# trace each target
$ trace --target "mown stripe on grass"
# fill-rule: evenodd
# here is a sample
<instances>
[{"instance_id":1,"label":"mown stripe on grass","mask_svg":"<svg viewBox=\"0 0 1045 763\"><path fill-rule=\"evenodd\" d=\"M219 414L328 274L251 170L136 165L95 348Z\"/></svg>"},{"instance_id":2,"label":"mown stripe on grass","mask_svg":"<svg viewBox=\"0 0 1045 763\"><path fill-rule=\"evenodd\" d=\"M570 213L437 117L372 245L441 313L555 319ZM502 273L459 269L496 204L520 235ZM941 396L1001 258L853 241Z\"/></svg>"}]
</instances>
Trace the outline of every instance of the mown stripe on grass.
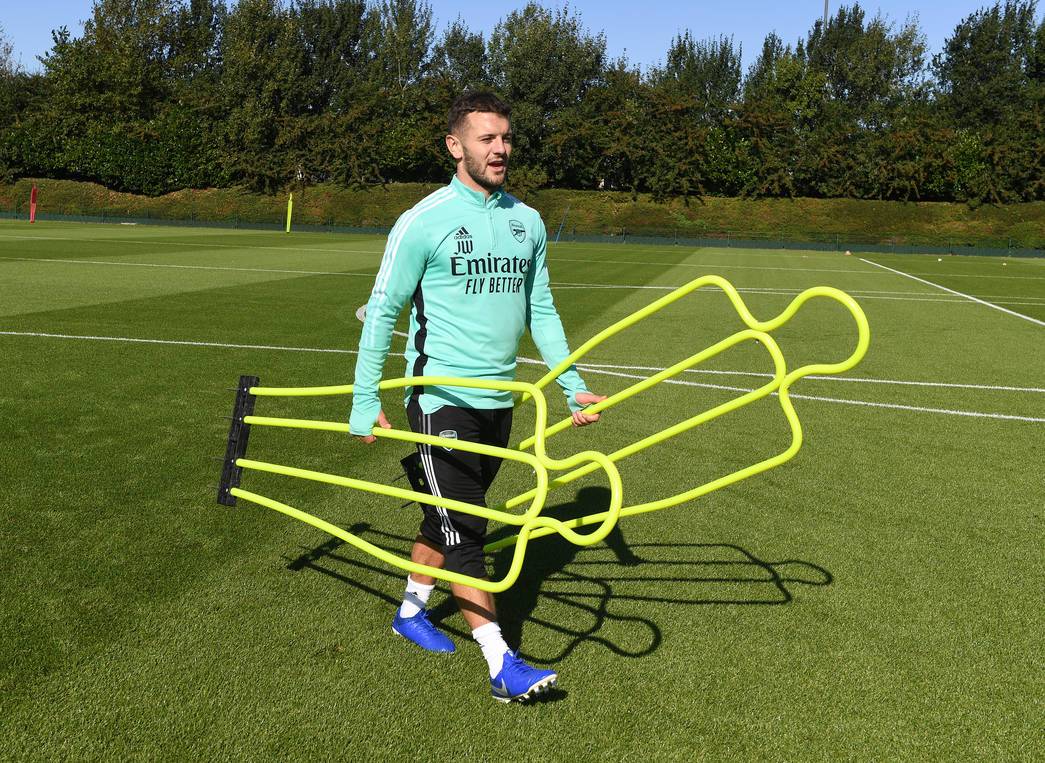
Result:
<instances>
[{"instance_id":1,"label":"mown stripe on grass","mask_svg":"<svg viewBox=\"0 0 1045 763\"><path fill-rule=\"evenodd\" d=\"M273 345L238 344L181 340L167 340L140 338L64 334L37 332L0 331L0 335L59 339L205 347L232 349L251 349L318 353L357 354L357 351L338 348L313 348ZM949 409L943 409L806 395L791 393L790 398L901 410L949 415L1032 422L1045 422L1045 418ZM705 388L748 393L754 390L748 388L672 379L667 379L664 384ZM643 379L648 377L578 364L578 369L590 373L626 378ZM519 358L522 362L539 363L533 359ZM401 356L400 352L389 355Z\"/></svg>"},{"instance_id":2,"label":"mown stripe on grass","mask_svg":"<svg viewBox=\"0 0 1045 763\"><path fill-rule=\"evenodd\" d=\"M371 278L375 276L375 272L331 271L318 271L312 270L191 265L131 262L122 262L70 259L9 257L0 257L2 260L23 262L136 267L170 269L273 273L301 275L321 275L363 277ZM965 304L968 299L950 299L944 296L918 296L913 292L878 292L870 291L852 291L851 295L866 299L871 299L912 302L929 302ZM638 289L670 291L679 286L669 286L560 282L550 284L555 289ZM802 290L743 287L737 290L742 293L782 295L796 295ZM1025 306L1036 306L1045 305L1045 301L999 301L998 304ZM913 296L884 296L890 294L908 294ZM714 292L707 291L702 293L709 294Z\"/></svg>"}]
</instances>

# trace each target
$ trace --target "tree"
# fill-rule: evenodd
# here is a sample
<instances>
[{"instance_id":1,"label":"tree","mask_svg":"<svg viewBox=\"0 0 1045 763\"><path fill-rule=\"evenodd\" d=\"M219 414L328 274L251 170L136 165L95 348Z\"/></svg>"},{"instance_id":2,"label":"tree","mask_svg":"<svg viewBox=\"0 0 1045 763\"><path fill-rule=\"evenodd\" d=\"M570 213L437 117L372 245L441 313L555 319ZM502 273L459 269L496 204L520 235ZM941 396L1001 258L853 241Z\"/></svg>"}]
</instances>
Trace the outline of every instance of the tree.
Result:
<instances>
[{"instance_id":1,"label":"tree","mask_svg":"<svg viewBox=\"0 0 1045 763\"><path fill-rule=\"evenodd\" d=\"M833 163L836 151L830 150L826 156L821 153L826 147L822 144L813 150L814 137L823 127L823 116L827 99L826 75L809 67L801 40L794 49L783 45L775 33L766 37L759 57L752 66L744 86L744 98L738 112L738 173L742 179L741 193L754 196L795 196L815 193L808 180L815 175L815 167Z\"/></svg>"},{"instance_id":2,"label":"tree","mask_svg":"<svg viewBox=\"0 0 1045 763\"><path fill-rule=\"evenodd\" d=\"M820 20L815 23L805 44L806 55L810 66L824 73L829 95L833 101L844 105L849 114L872 126L878 126L886 119L888 110L906 98L920 83L920 76L924 66L925 42L915 21L909 19L898 30L885 18L878 15L868 21L858 2L851 7L841 6L825 28Z\"/></svg>"},{"instance_id":3,"label":"tree","mask_svg":"<svg viewBox=\"0 0 1045 763\"><path fill-rule=\"evenodd\" d=\"M379 23L373 46L376 74L383 85L403 93L408 87L420 84L429 67L434 31L431 7L427 3L416 0L382 0L380 7Z\"/></svg>"},{"instance_id":4,"label":"tree","mask_svg":"<svg viewBox=\"0 0 1045 763\"><path fill-rule=\"evenodd\" d=\"M0 77L4 77L13 76L19 68L16 64L13 58L13 46L11 42L7 40L3 26L0 24Z\"/></svg>"},{"instance_id":5,"label":"tree","mask_svg":"<svg viewBox=\"0 0 1045 763\"><path fill-rule=\"evenodd\" d=\"M435 80L441 82L451 92L457 93L490 87L492 83L488 71L488 58L484 39L482 33L472 33L460 16L445 30L434 49L431 66L431 71Z\"/></svg>"},{"instance_id":6,"label":"tree","mask_svg":"<svg viewBox=\"0 0 1045 763\"><path fill-rule=\"evenodd\" d=\"M666 62L662 68L654 69L650 76L651 82L659 87L672 90L683 97L692 98L700 109L706 121L720 120L736 102L740 93L741 77L741 49L734 46L732 38L723 37L696 41L688 30L673 39L668 51Z\"/></svg>"},{"instance_id":7,"label":"tree","mask_svg":"<svg viewBox=\"0 0 1045 763\"><path fill-rule=\"evenodd\" d=\"M1034 22L1036 6L1035 0L1005 0L1004 4L997 2L991 8L978 11L963 19L945 42L943 51L934 58L933 68L937 78L942 102L956 126L974 129L981 125L995 125L1006 121L1030 107L1035 96L1036 82L1041 83L1043 24L1036 27Z\"/></svg>"},{"instance_id":8,"label":"tree","mask_svg":"<svg viewBox=\"0 0 1045 763\"><path fill-rule=\"evenodd\" d=\"M549 132L544 145L544 155L552 172L551 179L556 186L590 189L600 188L622 188L637 192L639 183L637 172L643 161L643 130L648 120L645 108L648 89L639 70L622 58L609 64L600 83L589 91L578 108L559 110L549 124Z\"/></svg>"},{"instance_id":9,"label":"tree","mask_svg":"<svg viewBox=\"0 0 1045 763\"><path fill-rule=\"evenodd\" d=\"M519 161L514 174L550 172L553 179L558 173L545 146L553 117L576 120L565 113L580 108L587 94L602 82L606 59L605 36L589 34L578 17L565 8L552 12L531 1L521 11L513 11L495 27L488 47L489 65L494 87L513 105L513 130Z\"/></svg>"},{"instance_id":10,"label":"tree","mask_svg":"<svg viewBox=\"0 0 1045 763\"><path fill-rule=\"evenodd\" d=\"M378 22L364 0L299 0L291 18L296 30L296 44L302 51L301 86L303 90L300 113L317 115L329 111L342 114L350 105L357 92L368 79L368 71L373 55L371 44L372 27Z\"/></svg>"}]
</instances>

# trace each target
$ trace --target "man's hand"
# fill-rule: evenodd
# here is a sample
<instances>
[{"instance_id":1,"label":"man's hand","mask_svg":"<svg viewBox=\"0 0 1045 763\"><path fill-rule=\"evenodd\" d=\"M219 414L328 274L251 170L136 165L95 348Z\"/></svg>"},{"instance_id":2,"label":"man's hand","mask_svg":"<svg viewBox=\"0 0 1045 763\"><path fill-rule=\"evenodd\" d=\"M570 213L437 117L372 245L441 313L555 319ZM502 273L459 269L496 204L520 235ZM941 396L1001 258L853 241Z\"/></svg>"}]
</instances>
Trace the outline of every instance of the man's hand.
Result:
<instances>
[{"instance_id":1,"label":"man's hand","mask_svg":"<svg viewBox=\"0 0 1045 763\"><path fill-rule=\"evenodd\" d=\"M381 428L388 429L392 428L387 418L382 410L378 413L377 423ZM358 439L364 443L370 444L376 441L377 439L372 433L364 436L357 436Z\"/></svg>"},{"instance_id":2,"label":"man's hand","mask_svg":"<svg viewBox=\"0 0 1045 763\"><path fill-rule=\"evenodd\" d=\"M601 418L599 413L587 414L582 410L571 413L574 427L585 426L596 422ZM578 404L586 406L606 400L606 396L602 396L587 392L579 392L574 395L575 400Z\"/></svg>"}]
</instances>

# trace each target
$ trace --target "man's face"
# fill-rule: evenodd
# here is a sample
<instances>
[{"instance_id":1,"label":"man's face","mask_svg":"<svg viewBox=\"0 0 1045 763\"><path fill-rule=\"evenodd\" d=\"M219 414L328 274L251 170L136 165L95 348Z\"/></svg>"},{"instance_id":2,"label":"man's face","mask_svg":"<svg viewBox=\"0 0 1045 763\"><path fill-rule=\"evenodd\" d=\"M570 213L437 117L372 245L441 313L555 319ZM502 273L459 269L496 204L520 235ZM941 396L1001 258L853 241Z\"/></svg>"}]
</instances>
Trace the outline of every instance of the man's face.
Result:
<instances>
[{"instance_id":1,"label":"man's face","mask_svg":"<svg viewBox=\"0 0 1045 763\"><path fill-rule=\"evenodd\" d=\"M483 190L490 192L505 184L512 139L510 123L506 117L490 112L472 112L467 114L464 121L455 133L447 136L446 140L448 149L470 179Z\"/></svg>"}]
</instances>

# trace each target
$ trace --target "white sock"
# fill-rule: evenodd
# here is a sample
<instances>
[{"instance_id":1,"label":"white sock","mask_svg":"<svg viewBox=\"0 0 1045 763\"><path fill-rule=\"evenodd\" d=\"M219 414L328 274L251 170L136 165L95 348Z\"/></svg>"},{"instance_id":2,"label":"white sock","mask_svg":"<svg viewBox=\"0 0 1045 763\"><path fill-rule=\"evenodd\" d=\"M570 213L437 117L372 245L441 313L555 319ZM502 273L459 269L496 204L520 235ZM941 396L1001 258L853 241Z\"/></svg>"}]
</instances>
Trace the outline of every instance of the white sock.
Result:
<instances>
[{"instance_id":1,"label":"white sock","mask_svg":"<svg viewBox=\"0 0 1045 763\"><path fill-rule=\"evenodd\" d=\"M494 678L501 671L504 655L510 650L503 638L498 623L491 622L472 630L472 636L479 644L483 654L488 663L490 677Z\"/></svg>"},{"instance_id":2,"label":"white sock","mask_svg":"<svg viewBox=\"0 0 1045 763\"><path fill-rule=\"evenodd\" d=\"M404 600L399 610L400 616L406 618L413 617L426 608L427 603L434 588L434 584L430 585L426 585L419 583L408 577L408 579L405 591Z\"/></svg>"}]
</instances>

